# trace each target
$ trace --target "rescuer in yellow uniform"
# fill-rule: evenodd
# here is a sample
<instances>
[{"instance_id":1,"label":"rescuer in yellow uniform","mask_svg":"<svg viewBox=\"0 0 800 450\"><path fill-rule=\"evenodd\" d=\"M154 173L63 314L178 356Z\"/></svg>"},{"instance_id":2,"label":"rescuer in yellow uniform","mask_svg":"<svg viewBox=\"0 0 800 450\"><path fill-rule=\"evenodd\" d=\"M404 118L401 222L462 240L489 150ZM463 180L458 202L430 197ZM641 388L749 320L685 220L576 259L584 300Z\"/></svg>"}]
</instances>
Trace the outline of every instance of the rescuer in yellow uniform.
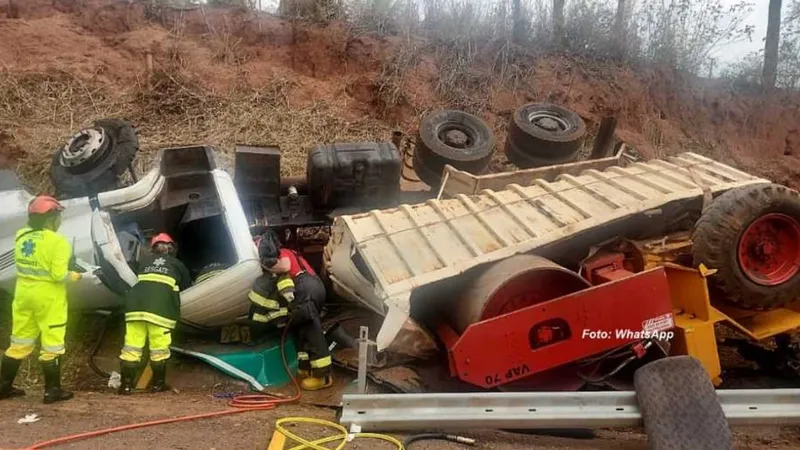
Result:
<instances>
[{"instance_id":1,"label":"rescuer in yellow uniform","mask_svg":"<svg viewBox=\"0 0 800 450\"><path fill-rule=\"evenodd\" d=\"M16 235L14 253L17 277L12 308L12 331L9 348L5 352L0 369L0 399L22 396L25 392L12 386L22 360L31 354L38 338L41 338L41 349L39 358L44 375L45 387L44 404L72 399L73 393L61 389L60 356L65 353L65 335L68 311L66 283L80 280L81 274L69 270L72 248L68 240L57 232L61 224L61 213L65 208L53 197L41 195L33 199L28 206L28 226L19 230Z\"/></svg>"},{"instance_id":2,"label":"rescuer in yellow uniform","mask_svg":"<svg viewBox=\"0 0 800 450\"><path fill-rule=\"evenodd\" d=\"M126 315L125 313L126 329L124 344L120 355L121 363L121 384L118 393L126 396L132 392L135 375L142 359L145 342L149 341L150 358L153 377L151 392L162 392L170 389L165 381L166 375L166 363L170 356L171 334L180 318L180 299L179 292L191 286L191 277L185 265L175 257L177 248L172 238L167 233L160 233L151 239L152 257L145 259L140 265L137 284L127 293L125 301Z\"/></svg>"}]
</instances>

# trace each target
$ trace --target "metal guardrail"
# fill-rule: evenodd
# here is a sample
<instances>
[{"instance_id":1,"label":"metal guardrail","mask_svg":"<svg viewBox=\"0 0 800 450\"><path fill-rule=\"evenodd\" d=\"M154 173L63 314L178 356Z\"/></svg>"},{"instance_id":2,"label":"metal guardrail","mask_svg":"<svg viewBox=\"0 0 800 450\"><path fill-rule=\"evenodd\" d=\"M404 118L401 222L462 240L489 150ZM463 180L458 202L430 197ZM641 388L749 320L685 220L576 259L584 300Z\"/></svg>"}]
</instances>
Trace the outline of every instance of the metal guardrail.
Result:
<instances>
[{"instance_id":1,"label":"metal guardrail","mask_svg":"<svg viewBox=\"0 0 800 450\"><path fill-rule=\"evenodd\" d=\"M345 426L358 425L364 431L409 431L425 429L501 429L634 427L643 425L635 392L532 392L526 393L413 394L344 395L340 423ZM752 390L717 390L719 400L730 426L767 425L800 425L800 389L756 389Z\"/></svg>"}]
</instances>

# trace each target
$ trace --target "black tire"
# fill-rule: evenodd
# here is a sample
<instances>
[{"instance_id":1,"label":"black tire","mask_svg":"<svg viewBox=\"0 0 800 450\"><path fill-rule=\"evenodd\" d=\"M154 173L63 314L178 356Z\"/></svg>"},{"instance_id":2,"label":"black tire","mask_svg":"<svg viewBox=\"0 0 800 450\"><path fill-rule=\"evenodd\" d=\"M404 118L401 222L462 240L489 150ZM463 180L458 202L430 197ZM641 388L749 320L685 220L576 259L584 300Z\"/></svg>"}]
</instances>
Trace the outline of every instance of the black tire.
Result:
<instances>
[{"instance_id":1,"label":"black tire","mask_svg":"<svg viewBox=\"0 0 800 450\"><path fill-rule=\"evenodd\" d=\"M480 174L486 169L495 151L495 138L489 126L481 119L465 112L452 110L444 110L432 113L423 118L419 127L415 152L413 160L414 168L420 179L430 186L437 186L440 182L444 165L449 164L458 169L475 174ZM450 131L460 131L466 139L463 145L456 146L447 144L444 135Z\"/></svg>"},{"instance_id":2,"label":"black tire","mask_svg":"<svg viewBox=\"0 0 800 450\"><path fill-rule=\"evenodd\" d=\"M565 163L574 159L581 147L586 130L585 124L579 115L561 106L549 104L532 103L523 106L515 111L509 125L509 133L506 140L505 154L512 163L521 168L528 168ZM559 119L552 122L558 125L556 130L548 130L536 125L530 119L531 115L538 113L547 115Z\"/></svg>"},{"instance_id":3,"label":"black tire","mask_svg":"<svg viewBox=\"0 0 800 450\"><path fill-rule=\"evenodd\" d=\"M650 450L721 450L732 449L732 436L728 423L718 399L714 387L701 363L695 358L688 356L675 356L654 361L638 369L634 375L634 384L639 406L648 440Z\"/></svg>"},{"instance_id":4,"label":"black tire","mask_svg":"<svg viewBox=\"0 0 800 450\"><path fill-rule=\"evenodd\" d=\"M521 150L511 141L507 141L504 152L508 161L521 169L526 169L568 163L575 159L575 154L571 154L563 158L544 158L535 156L525 153Z\"/></svg>"},{"instance_id":5,"label":"black tire","mask_svg":"<svg viewBox=\"0 0 800 450\"><path fill-rule=\"evenodd\" d=\"M707 268L718 270L710 279L714 287L720 290L727 301L741 308L756 310L767 310L782 306L796 299L800 288L800 272L780 284L771 286L760 284L752 280L742 269L738 254L740 241L745 231L755 220L767 214L780 213L800 222L800 195L797 191L775 184L759 184L734 189L724 193L712 202L696 224L692 235L694 266L704 264Z\"/></svg>"},{"instance_id":6,"label":"black tire","mask_svg":"<svg viewBox=\"0 0 800 450\"><path fill-rule=\"evenodd\" d=\"M130 122L117 119L100 119L93 124L93 128L103 128L109 141L107 150L99 152L94 156L79 166L72 168L64 167L61 163L61 154L63 147L58 149L53 155L50 168L50 177L59 197L64 198L70 198L94 195L98 193L118 188L118 177L124 173L131 165L139 149L138 136L136 130Z\"/></svg>"}]
</instances>

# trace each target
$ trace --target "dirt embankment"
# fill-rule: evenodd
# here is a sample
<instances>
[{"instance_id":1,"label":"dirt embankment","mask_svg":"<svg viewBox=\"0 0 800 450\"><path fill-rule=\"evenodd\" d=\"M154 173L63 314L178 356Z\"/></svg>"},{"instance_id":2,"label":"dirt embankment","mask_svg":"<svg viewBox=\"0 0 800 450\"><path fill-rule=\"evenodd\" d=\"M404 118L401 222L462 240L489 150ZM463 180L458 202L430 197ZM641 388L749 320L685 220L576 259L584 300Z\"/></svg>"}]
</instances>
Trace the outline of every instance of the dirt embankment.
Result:
<instances>
[{"instance_id":1,"label":"dirt embankment","mask_svg":"<svg viewBox=\"0 0 800 450\"><path fill-rule=\"evenodd\" d=\"M618 116L618 135L646 156L660 156L689 150L707 154L778 182L800 188L800 97L782 92L769 96L738 90L719 81L689 80L673 72L650 68L637 70L556 56L536 57L519 48L509 52L488 42L467 67L433 43L420 39L378 36L337 23L321 28L243 11L208 8L181 10L148 7L123 1L85 0L29 0L0 8L0 158L1 165L17 165L28 182L45 189L48 156L72 130L108 114L126 117L139 123L145 154L164 146L197 142L214 143L229 151L236 142L276 143L284 149L285 173L302 173L307 151L317 142L388 139L392 129L413 133L421 115L434 108L459 107L479 114L493 126L502 149L507 119L513 109L528 101L559 102L577 111L594 130L603 116ZM146 54L153 54L153 73L148 75ZM140 157L139 168L148 161Z\"/></svg>"}]
</instances>

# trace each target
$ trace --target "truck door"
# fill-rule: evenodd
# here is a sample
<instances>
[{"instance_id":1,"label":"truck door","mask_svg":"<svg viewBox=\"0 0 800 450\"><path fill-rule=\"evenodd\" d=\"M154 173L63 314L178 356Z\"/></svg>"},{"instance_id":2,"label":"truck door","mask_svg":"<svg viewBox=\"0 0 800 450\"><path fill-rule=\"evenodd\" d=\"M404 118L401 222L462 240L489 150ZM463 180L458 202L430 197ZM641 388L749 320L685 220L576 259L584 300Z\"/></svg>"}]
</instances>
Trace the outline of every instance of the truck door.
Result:
<instances>
[{"instance_id":1,"label":"truck door","mask_svg":"<svg viewBox=\"0 0 800 450\"><path fill-rule=\"evenodd\" d=\"M96 273L98 277L107 288L118 295L124 295L137 281L136 273L131 268L125 258L109 214L95 207L92 212L91 235L95 250L95 256L100 270Z\"/></svg>"}]
</instances>

